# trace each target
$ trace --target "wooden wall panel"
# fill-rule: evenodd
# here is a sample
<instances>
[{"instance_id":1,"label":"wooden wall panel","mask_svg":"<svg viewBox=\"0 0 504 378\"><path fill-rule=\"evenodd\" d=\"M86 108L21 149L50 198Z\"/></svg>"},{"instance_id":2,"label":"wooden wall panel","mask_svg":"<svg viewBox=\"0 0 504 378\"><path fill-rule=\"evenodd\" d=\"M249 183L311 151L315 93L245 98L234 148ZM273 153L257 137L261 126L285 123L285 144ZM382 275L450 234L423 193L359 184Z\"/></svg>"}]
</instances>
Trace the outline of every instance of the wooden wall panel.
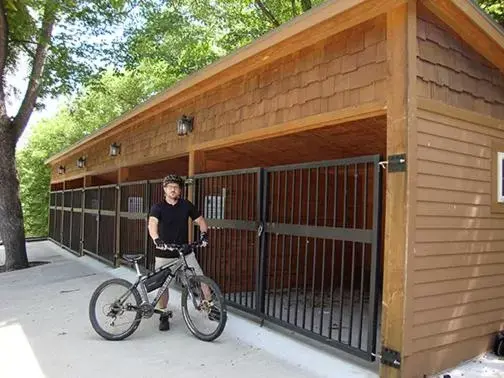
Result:
<instances>
[{"instance_id":1,"label":"wooden wall panel","mask_svg":"<svg viewBox=\"0 0 504 378\"><path fill-rule=\"evenodd\" d=\"M504 265L504 218L502 214L492 211L492 168L493 161L492 143L504 141L504 131L498 127L499 121L476 115L471 117L453 108L439 104L429 110L420 110L418 114L418 167L415 244L412 260L412 327L409 354L411 376L421 376L452 367L461 361L475 356L485 351L491 341L493 335L504 323L504 281L501 276Z\"/></svg>"},{"instance_id":2,"label":"wooden wall panel","mask_svg":"<svg viewBox=\"0 0 504 378\"><path fill-rule=\"evenodd\" d=\"M276 125L283 124L320 114L368 103L385 102L385 81L387 77L386 48L386 23L383 15L279 59L235 79L226 82L183 103L175 108L169 108L137 123L79 153L54 163L54 168L62 164L67 167L65 178L85 173L106 171L136 164L153 162L189 153L190 146ZM179 137L176 133L176 121L183 114L195 116L194 133L185 137ZM121 144L121 154L116 157L108 157L109 145L114 142ZM87 156L86 169L78 169L74 163L81 156ZM62 179L53 168L52 180L57 181Z\"/></svg>"},{"instance_id":3,"label":"wooden wall panel","mask_svg":"<svg viewBox=\"0 0 504 378\"><path fill-rule=\"evenodd\" d=\"M417 37L418 41L417 64L417 84L418 96L440 101L450 105L474 111L500 119L504 119L504 74L496 67L476 52L439 19L422 6L419 6L419 16L417 22Z\"/></svg>"}]
</instances>

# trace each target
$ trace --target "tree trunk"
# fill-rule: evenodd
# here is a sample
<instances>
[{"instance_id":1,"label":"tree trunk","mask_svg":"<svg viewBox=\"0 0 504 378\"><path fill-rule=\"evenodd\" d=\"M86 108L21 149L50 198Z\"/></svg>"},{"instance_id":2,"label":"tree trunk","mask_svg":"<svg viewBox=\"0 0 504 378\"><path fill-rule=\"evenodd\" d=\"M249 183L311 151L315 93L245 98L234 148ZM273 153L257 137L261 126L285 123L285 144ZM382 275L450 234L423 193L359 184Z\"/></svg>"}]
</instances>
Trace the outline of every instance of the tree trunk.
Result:
<instances>
[{"instance_id":1,"label":"tree trunk","mask_svg":"<svg viewBox=\"0 0 504 378\"><path fill-rule=\"evenodd\" d=\"M3 241L6 255L5 264L5 269L9 271L28 267L28 262L25 243L24 223L19 193L19 184L15 164L15 160L16 132L9 119L6 117L0 120L0 235Z\"/></svg>"}]
</instances>

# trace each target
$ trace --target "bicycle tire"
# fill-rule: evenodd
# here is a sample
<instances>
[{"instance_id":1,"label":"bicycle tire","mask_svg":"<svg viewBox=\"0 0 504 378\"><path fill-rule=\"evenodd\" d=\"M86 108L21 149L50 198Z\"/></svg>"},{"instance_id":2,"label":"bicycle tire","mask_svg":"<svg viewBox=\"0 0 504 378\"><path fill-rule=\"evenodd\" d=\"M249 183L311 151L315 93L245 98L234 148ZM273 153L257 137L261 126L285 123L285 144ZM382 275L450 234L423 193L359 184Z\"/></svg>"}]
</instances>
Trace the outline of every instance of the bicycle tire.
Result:
<instances>
[{"instance_id":1,"label":"bicycle tire","mask_svg":"<svg viewBox=\"0 0 504 378\"><path fill-rule=\"evenodd\" d=\"M218 285L210 277L200 275L188 277L188 285L190 285L192 280L196 280L209 286L214 293L214 295L218 300L221 306L219 323L215 331L208 335L201 333L194 325L189 316L189 311L187 305L188 301L188 287L184 287L181 296L181 305L183 318L186 325L191 333L200 340L209 342L218 338L224 330L227 320L227 311L225 301Z\"/></svg>"},{"instance_id":2,"label":"bicycle tire","mask_svg":"<svg viewBox=\"0 0 504 378\"><path fill-rule=\"evenodd\" d=\"M138 311L136 312L136 316L131 325L126 331L118 335L112 334L106 331L100 326L96 316L96 307L97 301L104 289L111 285L117 285L125 287L128 290L133 286L129 281L122 279L115 278L106 281L99 285L95 290L90 300L89 307L89 315L91 324L94 330L101 336L107 340L114 341L123 340L135 332L139 325L143 315ZM136 302L136 306L139 307L141 303L141 297L137 289L134 288L130 290Z\"/></svg>"}]
</instances>

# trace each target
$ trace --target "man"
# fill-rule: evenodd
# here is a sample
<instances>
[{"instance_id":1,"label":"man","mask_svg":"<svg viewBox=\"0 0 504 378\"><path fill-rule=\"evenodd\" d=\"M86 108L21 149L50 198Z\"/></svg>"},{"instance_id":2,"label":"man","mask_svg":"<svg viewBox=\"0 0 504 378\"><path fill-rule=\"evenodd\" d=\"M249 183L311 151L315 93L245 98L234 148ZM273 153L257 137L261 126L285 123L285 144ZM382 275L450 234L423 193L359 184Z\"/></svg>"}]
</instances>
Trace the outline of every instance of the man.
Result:
<instances>
[{"instance_id":1,"label":"man","mask_svg":"<svg viewBox=\"0 0 504 378\"><path fill-rule=\"evenodd\" d=\"M164 199L160 202L152 206L150 213L148 226L149 234L156 246L160 246L171 243L182 244L188 243L188 222L189 216L200 227L201 235L200 239L204 247L208 244L208 227L204 218L190 201L180 197L184 186L184 181L179 175L167 175L163 181ZM169 294L168 288L160 297L159 306L164 312L160 317L160 321L159 330L164 331L169 330L169 318L171 314L167 309ZM194 252L186 256L187 265L195 269L195 273L199 275L203 274L202 270L196 259ZM155 256L155 269L170 262L172 259ZM163 253L156 249L156 255Z\"/></svg>"}]
</instances>

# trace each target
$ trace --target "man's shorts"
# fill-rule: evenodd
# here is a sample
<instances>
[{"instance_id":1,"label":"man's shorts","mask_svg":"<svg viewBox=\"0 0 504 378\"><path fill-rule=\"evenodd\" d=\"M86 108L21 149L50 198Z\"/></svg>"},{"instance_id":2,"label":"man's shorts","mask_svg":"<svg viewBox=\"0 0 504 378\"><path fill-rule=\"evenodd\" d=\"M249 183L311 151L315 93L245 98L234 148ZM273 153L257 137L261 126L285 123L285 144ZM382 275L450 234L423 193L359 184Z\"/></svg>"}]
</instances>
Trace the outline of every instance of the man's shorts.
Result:
<instances>
[{"instance_id":1,"label":"man's shorts","mask_svg":"<svg viewBox=\"0 0 504 378\"><path fill-rule=\"evenodd\" d=\"M203 272L195 256L194 252L191 253L185 256L186 261L188 266L192 268L194 268L196 275L203 275ZM176 260L178 260L178 258L169 258L155 257L155 269L158 269L160 267Z\"/></svg>"}]
</instances>

